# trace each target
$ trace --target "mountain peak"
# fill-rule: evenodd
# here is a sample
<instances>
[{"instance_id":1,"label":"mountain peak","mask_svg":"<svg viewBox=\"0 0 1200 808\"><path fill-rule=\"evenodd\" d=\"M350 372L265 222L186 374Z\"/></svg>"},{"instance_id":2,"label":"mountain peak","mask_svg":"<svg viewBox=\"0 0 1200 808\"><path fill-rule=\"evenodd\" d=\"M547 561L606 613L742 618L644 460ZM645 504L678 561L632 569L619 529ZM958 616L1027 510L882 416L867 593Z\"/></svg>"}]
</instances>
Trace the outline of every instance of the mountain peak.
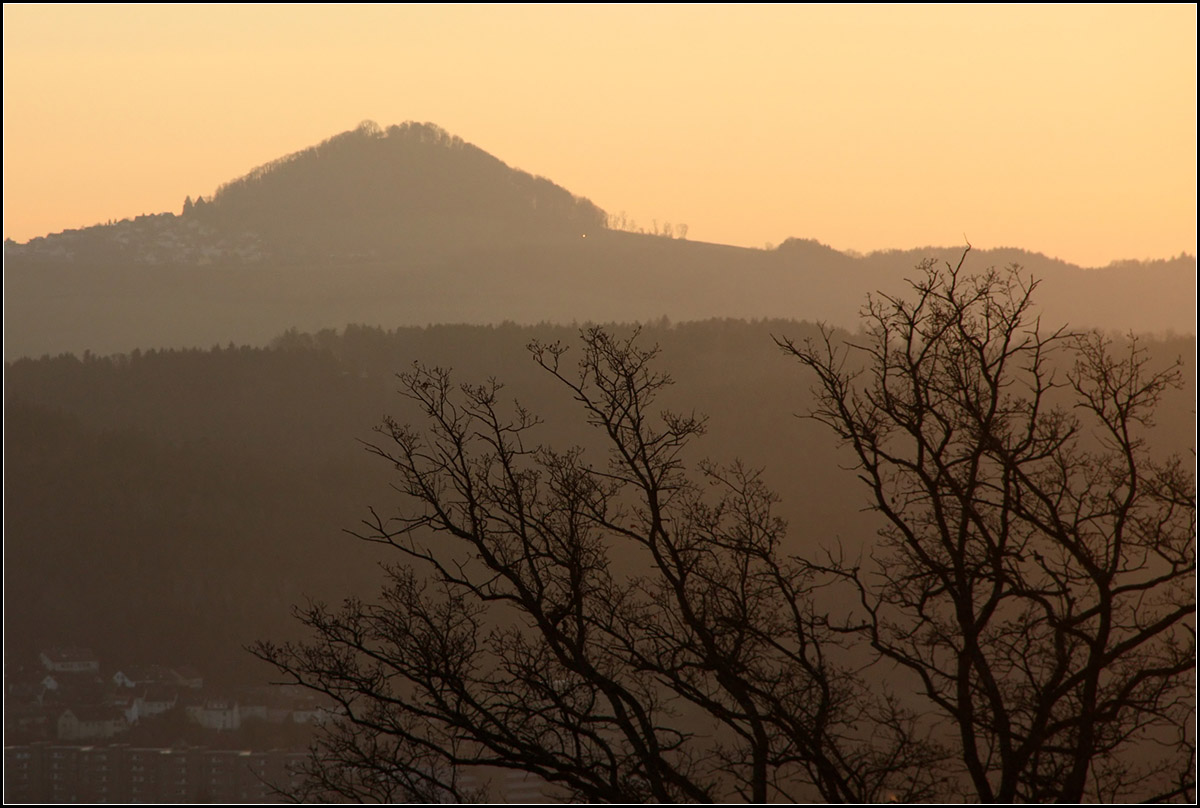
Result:
<instances>
[{"instance_id":1,"label":"mountain peak","mask_svg":"<svg viewBox=\"0 0 1200 808\"><path fill-rule=\"evenodd\" d=\"M369 121L318 144L266 164L220 187L207 204L192 212L221 229L251 231L263 238L273 252L343 253L347 250L393 251L433 240L461 244L518 241L603 228L606 214L586 199L579 198L550 181L510 167L492 155L430 123L411 122L383 128Z\"/></svg>"},{"instance_id":2,"label":"mountain peak","mask_svg":"<svg viewBox=\"0 0 1200 808\"><path fill-rule=\"evenodd\" d=\"M366 120L356 128L263 165L223 185L209 198L186 199L181 217L165 212L35 239L25 245L6 244L7 258L79 262L110 261L189 264L219 261L252 262L267 258L300 259L407 254L536 242L604 229L607 214L589 201L576 196L547 179L511 167L481 149L431 123L410 122L385 128Z\"/></svg>"}]
</instances>

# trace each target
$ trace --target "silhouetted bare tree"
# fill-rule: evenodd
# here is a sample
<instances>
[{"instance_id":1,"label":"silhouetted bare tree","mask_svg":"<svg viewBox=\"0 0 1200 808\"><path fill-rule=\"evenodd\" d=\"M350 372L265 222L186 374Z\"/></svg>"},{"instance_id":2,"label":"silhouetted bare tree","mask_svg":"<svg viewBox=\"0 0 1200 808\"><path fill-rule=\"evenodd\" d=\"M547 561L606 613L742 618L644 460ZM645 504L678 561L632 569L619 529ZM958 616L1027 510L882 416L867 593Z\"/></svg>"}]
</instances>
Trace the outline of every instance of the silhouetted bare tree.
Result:
<instances>
[{"instance_id":1,"label":"silhouetted bare tree","mask_svg":"<svg viewBox=\"0 0 1200 808\"><path fill-rule=\"evenodd\" d=\"M686 465L684 450L705 429L701 417L654 411L655 398L671 380L653 368L656 352L594 328L583 335L582 357L573 369L562 345L531 344L532 358L568 388L609 447L609 461L593 466L584 450L535 448L530 441L539 418L519 406L503 407L498 383L457 386L446 371L422 367L401 376L402 391L426 417L421 431L387 421L374 452L394 467L405 503L392 519L374 515L362 537L399 554L380 601L348 601L338 610L315 604L297 613L314 638L298 645L259 644L254 651L296 682L328 695L339 707L311 758L310 793L381 799L467 798L460 774L480 765L522 770L540 776L571 798L598 801L828 800L921 799L941 786L938 751L891 699L873 696L848 663L844 639L820 607L825 587L846 582L783 552L784 523L771 512L776 497L744 466Z\"/></svg>"},{"instance_id":2,"label":"silhouetted bare tree","mask_svg":"<svg viewBox=\"0 0 1200 808\"><path fill-rule=\"evenodd\" d=\"M404 504L394 518L373 515L362 538L398 553L381 599L298 611L314 639L291 645L258 644L255 652L296 682L328 695L339 707L313 751L306 793L365 799L469 799L462 774L483 765L530 772L561 788L561 796L596 801L971 799L984 801L1189 800L1194 794L1195 477L1183 462L1151 451L1147 432L1163 393L1180 382L1179 366L1153 371L1135 338L1118 345L1095 334L1044 333L1032 310L1033 284L1014 270L970 276L959 266L924 264L910 299L878 297L868 301L864 334L843 347L828 330L821 341L780 344L817 375L815 417L847 442L885 525L868 561L851 564L832 552L819 564L786 553L773 493L747 468L687 463L686 449L705 429L701 417L654 410L668 378L654 369L656 351L596 329L584 332L582 356L573 369L562 345L531 344L533 359L567 388L608 447L608 461L593 465L584 449L553 450L532 444L538 418L518 405L503 407L498 383L457 386L444 370L419 366L400 381L426 421L420 431L387 420L372 451L393 465ZM873 660L908 672L917 695L897 698L878 682L903 688L904 677L861 667Z\"/></svg>"},{"instance_id":3,"label":"silhouetted bare tree","mask_svg":"<svg viewBox=\"0 0 1200 808\"><path fill-rule=\"evenodd\" d=\"M1135 338L1118 344L1095 334L1045 333L1030 307L1035 285L1015 269L970 276L959 266L925 264L909 298L872 297L865 310L865 332L844 346L828 331L823 341L780 344L817 375L815 417L853 449L858 471L886 525L867 567L834 566L859 588L865 636L878 654L909 672L943 728L941 739L956 742L960 796L981 802L1193 799L1194 795L1195 476L1179 458L1159 459L1148 449L1147 431L1163 392L1181 382L1179 366L1153 371Z\"/></svg>"}]
</instances>

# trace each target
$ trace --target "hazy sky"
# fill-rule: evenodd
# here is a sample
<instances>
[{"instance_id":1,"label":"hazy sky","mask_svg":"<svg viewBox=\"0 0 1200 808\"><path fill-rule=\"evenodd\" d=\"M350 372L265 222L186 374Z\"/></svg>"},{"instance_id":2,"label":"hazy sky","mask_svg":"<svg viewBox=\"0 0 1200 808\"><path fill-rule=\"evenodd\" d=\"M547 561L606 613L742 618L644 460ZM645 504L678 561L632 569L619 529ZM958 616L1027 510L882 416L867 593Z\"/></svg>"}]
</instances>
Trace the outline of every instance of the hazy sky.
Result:
<instances>
[{"instance_id":1,"label":"hazy sky","mask_svg":"<svg viewBox=\"0 0 1200 808\"><path fill-rule=\"evenodd\" d=\"M1125 258L1162 258L1196 250L1196 6L1101 7L515 6L29 6L4 4L4 235L18 240L117 218L180 208L185 195L205 195L252 168L372 119L384 126L409 120L432 122L510 163L641 222L688 223L692 239L757 247L796 235L859 251L961 243L964 234L978 247L1019 246L1090 266Z\"/></svg>"}]
</instances>

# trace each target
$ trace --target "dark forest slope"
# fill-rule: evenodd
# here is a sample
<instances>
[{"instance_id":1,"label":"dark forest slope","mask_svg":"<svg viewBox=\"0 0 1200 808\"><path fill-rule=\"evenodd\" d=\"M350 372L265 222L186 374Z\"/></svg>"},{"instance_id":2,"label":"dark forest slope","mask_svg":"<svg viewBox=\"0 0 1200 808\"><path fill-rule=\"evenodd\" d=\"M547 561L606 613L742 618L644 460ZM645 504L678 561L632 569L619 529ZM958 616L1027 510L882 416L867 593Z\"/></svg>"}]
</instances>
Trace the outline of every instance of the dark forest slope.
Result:
<instances>
[{"instance_id":1,"label":"dark forest slope","mask_svg":"<svg viewBox=\"0 0 1200 808\"><path fill-rule=\"evenodd\" d=\"M289 607L310 595L330 599L376 591L383 554L344 535L375 505L387 513L397 502L387 466L359 445L386 413L409 421L392 374L416 360L453 368L463 382L495 377L546 419L538 439L558 447L592 440L576 402L531 361L523 348L530 339L575 341L573 328L507 326L368 329L284 334L269 348L139 352L126 356L22 360L6 366L5 629L8 649L77 642L129 660L191 662L208 671L242 668L261 674L239 650L255 637L287 635ZM644 338L662 345L661 363L677 380L662 403L678 411L698 410L710 415L709 432L692 457L745 458L780 492L796 549L843 542L857 548L874 536L863 494L831 437L817 424L792 417L806 407L808 379L773 346L772 333L800 339L815 333L812 326L793 322L711 321L645 329ZM1172 394L1159 412L1162 445L1185 452L1193 443L1193 389ZM1150 344L1156 363L1194 355L1193 339Z\"/></svg>"}]
</instances>

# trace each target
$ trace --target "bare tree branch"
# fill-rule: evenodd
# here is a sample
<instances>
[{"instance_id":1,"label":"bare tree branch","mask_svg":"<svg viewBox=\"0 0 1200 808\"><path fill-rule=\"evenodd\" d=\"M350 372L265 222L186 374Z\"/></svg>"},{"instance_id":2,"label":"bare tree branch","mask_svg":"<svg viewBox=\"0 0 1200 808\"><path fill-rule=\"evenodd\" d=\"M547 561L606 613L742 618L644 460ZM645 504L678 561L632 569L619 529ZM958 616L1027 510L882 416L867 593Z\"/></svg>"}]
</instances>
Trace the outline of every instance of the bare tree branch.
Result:
<instances>
[{"instance_id":1,"label":"bare tree branch","mask_svg":"<svg viewBox=\"0 0 1200 808\"><path fill-rule=\"evenodd\" d=\"M1144 440L1162 393L1181 382L1178 366L1155 371L1135 338L1118 352L1113 342L1094 334L1045 333L1031 309L1035 284L1014 268L971 276L959 266L924 264L908 298L873 298L864 311L865 335L843 347L828 329L821 343L778 343L816 375L814 418L832 429L854 451L858 471L885 522L872 571L841 570L857 586L869 620L862 632L877 652L911 672L942 721L942 737L958 740L965 796L986 801L1069 801L1193 796L1195 781L1191 722L1194 706L1195 477L1177 459L1155 460Z\"/></svg>"}]
</instances>

